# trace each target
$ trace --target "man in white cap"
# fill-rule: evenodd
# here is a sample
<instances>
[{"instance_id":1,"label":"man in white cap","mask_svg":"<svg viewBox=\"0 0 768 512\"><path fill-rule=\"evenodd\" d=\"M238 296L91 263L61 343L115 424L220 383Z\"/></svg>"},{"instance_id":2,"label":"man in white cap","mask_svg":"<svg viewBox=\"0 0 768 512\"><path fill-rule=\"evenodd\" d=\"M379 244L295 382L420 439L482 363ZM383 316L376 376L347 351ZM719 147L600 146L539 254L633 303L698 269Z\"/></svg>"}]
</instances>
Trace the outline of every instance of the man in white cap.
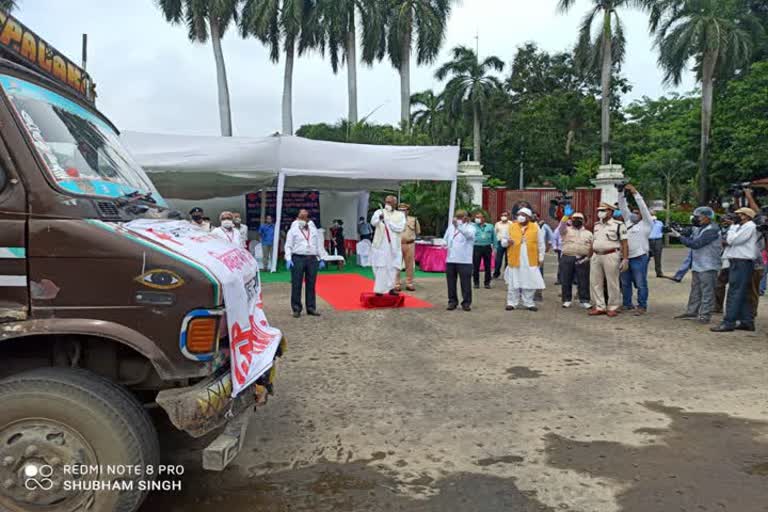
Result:
<instances>
[{"instance_id":1,"label":"man in white cap","mask_svg":"<svg viewBox=\"0 0 768 512\"><path fill-rule=\"evenodd\" d=\"M403 257L401 243L401 236L406 226L406 216L396 209L397 203L397 198L391 195L386 197L384 207L374 213L371 220L371 224L375 230L370 256L370 260L375 278L374 292L378 295L388 293L392 295L399 295L395 288L397 276L402 266Z\"/></svg>"},{"instance_id":2,"label":"man in white cap","mask_svg":"<svg viewBox=\"0 0 768 512\"><path fill-rule=\"evenodd\" d=\"M510 311L522 307L532 311L538 311L534 299L536 290L541 290L546 287L540 271L540 264L543 260L546 250L545 234L535 222L530 222L534 215L528 207L518 209L516 221L512 223L509 229L509 237L502 240L502 246L506 248L508 264L505 274L505 279L508 289L506 310Z\"/></svg>"},{"instance_id":3,"label":"man in white cap","mask_svg":"<svg viewBox=\"0 0 768 512\"><path fill-rule=\"evenodd\" d=\"M752 208L741 208L734 213L739 217L739 222L732 225L727 232L725 250L722 257L729 259L729 277L726 312L720 325L711 329L714 332L730 332L736 330L754 331L755 327L752 309L747 300L756 258L759 253L758 236L756 225L753 220L757 214Z\"/></svg>"}]
</instances>

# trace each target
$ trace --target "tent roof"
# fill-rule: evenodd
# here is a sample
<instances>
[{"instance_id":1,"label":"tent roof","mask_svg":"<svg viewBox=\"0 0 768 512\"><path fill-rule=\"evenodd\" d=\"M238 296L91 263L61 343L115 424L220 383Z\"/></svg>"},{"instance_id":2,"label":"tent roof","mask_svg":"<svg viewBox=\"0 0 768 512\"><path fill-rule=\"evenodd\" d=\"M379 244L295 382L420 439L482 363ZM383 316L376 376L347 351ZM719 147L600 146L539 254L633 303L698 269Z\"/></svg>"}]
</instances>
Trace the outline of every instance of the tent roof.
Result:
<instances>
[{"instance_id":1,"label":"tent roof","mask_svg":"<svg viewBox=\"0 0 768 512\"><path fill-rule=\"evenodd\" d=\"M262 138L168 135L137 132L123 132L121 137L137 161L146 171L164 197L180 199L203 199L236 195L271 185L280 171L286 174L286 187L343 190L355 190L396 188L400 182L420 180L449 181L456 179L459 147L450 146L382 146L319 141L290 136L277 136Z\"/></svg>"}]
</instances>

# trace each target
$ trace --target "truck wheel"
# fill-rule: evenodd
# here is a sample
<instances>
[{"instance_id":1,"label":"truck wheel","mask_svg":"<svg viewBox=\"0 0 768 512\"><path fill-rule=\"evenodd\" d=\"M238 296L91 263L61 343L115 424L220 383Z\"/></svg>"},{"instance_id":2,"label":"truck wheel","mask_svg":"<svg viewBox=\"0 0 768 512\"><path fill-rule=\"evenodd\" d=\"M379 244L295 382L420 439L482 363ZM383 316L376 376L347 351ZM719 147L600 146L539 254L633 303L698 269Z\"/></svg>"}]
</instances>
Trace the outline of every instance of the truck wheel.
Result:
<instances>
[{"instance_id":1,"label":"truck wheel","mask_svg":"<svg viewBox=\"0 0 768 512\"><path fill-rule=\"evenodd\" d=\"M0 381L0 509L14 512L51 511L135 512L147 494L145 482L154 481L159 461L159 448L156 431L142 406L127 390L93 373L78 369L45 368L13 376Z\"/></svg>"}]
</instances>

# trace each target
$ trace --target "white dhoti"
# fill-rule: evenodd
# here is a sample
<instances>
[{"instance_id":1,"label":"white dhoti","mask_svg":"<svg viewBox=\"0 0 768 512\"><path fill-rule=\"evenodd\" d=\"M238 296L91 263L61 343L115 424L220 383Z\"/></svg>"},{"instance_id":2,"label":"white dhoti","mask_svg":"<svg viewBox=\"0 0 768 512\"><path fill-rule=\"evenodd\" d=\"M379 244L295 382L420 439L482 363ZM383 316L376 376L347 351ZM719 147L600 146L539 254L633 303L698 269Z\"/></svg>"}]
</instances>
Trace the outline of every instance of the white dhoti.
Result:
<instances>
[{"instance_id":1,"label":"white dhoti","mask_svg":"<svg viewBox=\"0 0 768 512\"><path fill-rule=\"evenodd\" d=\"M535 306L534 298L536 290L545 289L545 283L538 266L530 266L527 249L525 243L522 244L521 250L519 267L507 266L505 273L505 281L508 287L507 302L508 306L518 307L522 300L522 305L527 308Z\"/></svg>"},{"instance_id":2,"label":"white dhoti","mask_svg":"<svg viewBox=\"0 0 768 512\"><path fill-rule=\"evenodd\" d=\"M405 217L400 211L388 212L379 209L373 216L371 223L376 229L370 253L370 261L375 277L374 293L381 294L387 293L395 289L396 281L402 265L402 253L400 236L405 226ZM381 219L382 214L386 219Z\"/></svg>"},{"instance_id":3,"label":"white dhoti","mask_svg":"<svg viewBox=\"0 0 768 512\"><path fill-rule=\"evenodd\" d=\"M396 278L399 273L399 269L389 266L385 266L381 267L373 267L374 276L375 278L374 293L381 294L387 293L395 288Z\"/></svg>"}]
</instances>

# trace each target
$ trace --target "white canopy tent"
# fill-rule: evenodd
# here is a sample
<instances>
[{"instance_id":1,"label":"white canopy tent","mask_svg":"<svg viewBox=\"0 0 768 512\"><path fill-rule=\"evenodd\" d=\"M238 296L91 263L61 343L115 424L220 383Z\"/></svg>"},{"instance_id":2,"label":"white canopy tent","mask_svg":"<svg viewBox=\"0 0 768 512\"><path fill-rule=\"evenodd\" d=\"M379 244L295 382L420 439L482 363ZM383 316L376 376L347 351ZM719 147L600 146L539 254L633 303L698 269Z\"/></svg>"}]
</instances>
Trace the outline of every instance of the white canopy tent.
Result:
<instances>
[{"instance_id":1,"label":"white canopy tent","mask_svg":"<svg viewBox=\"0 0 768 512\"><path fill-rule=\"evenodd\" d=\"M169 135L138 132L123 132L121 137L139 165L143 167L163 196L170 199L208 199L242 194L273 185L277 179L277 212L276 225L280 226L283 194L286 187L335 191L397 189L401 183L422 180L452 182L449 210L449 218L453 217L457 186L458 147L410 146L383 146L316 141L292 136L276 136L261 138ZM273 247L272 272L276 269L278 246L276 242Z\"/></svg>"}]
</instances>

